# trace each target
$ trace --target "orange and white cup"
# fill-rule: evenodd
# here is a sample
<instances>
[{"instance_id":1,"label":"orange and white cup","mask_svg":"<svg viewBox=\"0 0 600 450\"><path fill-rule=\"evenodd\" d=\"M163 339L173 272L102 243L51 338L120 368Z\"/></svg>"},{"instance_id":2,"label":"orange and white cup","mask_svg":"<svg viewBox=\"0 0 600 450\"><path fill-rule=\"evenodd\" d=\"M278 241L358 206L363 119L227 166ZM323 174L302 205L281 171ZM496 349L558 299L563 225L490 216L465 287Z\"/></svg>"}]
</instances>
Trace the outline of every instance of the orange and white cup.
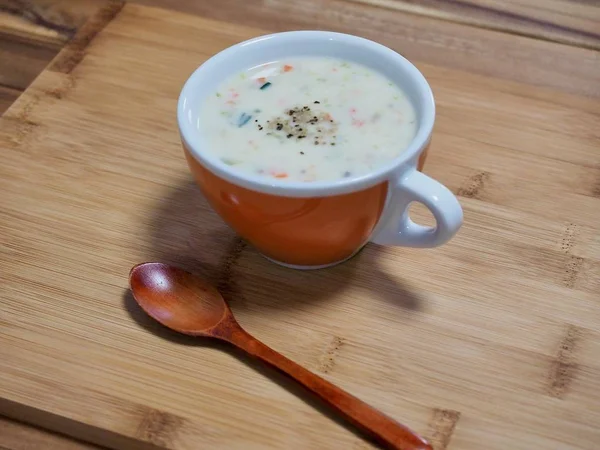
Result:
<instances>
[{"instance_id":1,"label":"orange and white cup","mask_svg":"<svg viewBox=\"0 0 600 450\"><path fill-rule=\"evenodd\" d=\"M434 125L435 105L430 85L416 67L396 52L378 43L351 35L321 31L293 31L262 36L236 44L216 54L195 70L186 82L179 97L177 115L184 152L192 174L212 208L241 236L272 261L290 267L303 269L320 268L340 263L351 257L369 242L384 245L428 248L442 245L454 236L462 224L463 212L458 200L446 187L421 172ZM406 92L417 112L418 130L410 145L387 165L360 177L333 181L295 182L237 173L207 148L199 117L200 108L204 99L214 94L223 78L262 63L298 56L320 56L341 58L366 65L384 74ZM409 218L408 207L413 202L420 202L430 210L436 221L435 227L421 226Z\"/></svg>"}]
</instances>

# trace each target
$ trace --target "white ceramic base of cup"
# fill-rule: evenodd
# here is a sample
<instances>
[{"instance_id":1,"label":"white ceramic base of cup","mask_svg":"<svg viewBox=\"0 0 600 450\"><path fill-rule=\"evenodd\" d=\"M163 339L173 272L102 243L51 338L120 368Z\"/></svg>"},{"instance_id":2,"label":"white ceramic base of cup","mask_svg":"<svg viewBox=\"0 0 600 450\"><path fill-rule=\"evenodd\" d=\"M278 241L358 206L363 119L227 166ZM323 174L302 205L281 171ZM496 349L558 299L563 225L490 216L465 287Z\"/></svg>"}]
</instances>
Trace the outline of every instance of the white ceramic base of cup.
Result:
<instances>
[{"instance_id":1,"label":"white ceramic base of cup","mask_svg":"<svg viewBox=\"0 0 600 450\"><path fill-rule=\"evenodd\" d=\"M365 247L363 245L349 256L339 261L327 264L321 265L311 265L313 266L305 265L298 265L290 264L275 260L261 253L263 257L271 262L284 267L292 269L301 270L315 270L329 268L343 263L349 260L355 256Z\"/></svg>"}]
</instances>

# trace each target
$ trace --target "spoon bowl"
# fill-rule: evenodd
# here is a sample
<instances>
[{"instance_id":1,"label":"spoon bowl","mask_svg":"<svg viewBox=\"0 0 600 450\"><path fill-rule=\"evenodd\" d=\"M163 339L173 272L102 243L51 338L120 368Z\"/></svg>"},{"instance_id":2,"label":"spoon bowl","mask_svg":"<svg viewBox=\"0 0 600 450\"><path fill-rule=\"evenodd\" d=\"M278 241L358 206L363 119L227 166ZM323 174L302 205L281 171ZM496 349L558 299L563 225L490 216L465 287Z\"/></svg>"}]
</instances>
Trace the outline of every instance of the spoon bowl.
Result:
<instances>
[{"instance_id":1,"label":"spoon bowl","mask_svg":"<svg viewBox=\"0 0 600 450\"><path fill-rule=\"evenodd\" d=\"M285 357L256 339L240 327L224 299L215 288L203 280L180 268L156 262L150 262L135 266L130 272L130 285L134 297L143 310L160 323L173 330L184 334L216 338L230 343L281 372L297 382L328 405L349 422L386 448L397 450L432 450L431 445L413 431L336 386Z\"/></svg>"},{"instance_id":2,"label":"spoon bowl","mask_svg":"<svg viewBox=\"0 0 600 450\"><path fill-rule=\"evenodd\" d=\"M219 292L211 285L200 278L191 275L187 272L180 268L156 262L150 262L137 265L131 269L129 277L131 289L135 299L146 313L165 326L178 332L196 336L209 336L211 330L215 327L227 316L231 314L228 306Z\"/></svg>"}]
</instances>

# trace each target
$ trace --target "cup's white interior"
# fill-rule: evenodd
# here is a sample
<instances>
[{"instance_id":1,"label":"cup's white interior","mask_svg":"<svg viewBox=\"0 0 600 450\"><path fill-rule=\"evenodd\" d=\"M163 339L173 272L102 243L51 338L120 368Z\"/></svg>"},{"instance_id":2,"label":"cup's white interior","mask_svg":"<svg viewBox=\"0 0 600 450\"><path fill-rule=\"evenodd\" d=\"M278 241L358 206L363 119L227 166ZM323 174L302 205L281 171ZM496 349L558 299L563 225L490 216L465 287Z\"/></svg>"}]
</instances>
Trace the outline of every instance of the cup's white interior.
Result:
<instances>
[{"instance_id":1,"label":"cup's white interior","mask_svg":"<svg viewBox=\"0 0 600 450\"><path fill-rule=\"evenodd\" d=\"M211 171L233 183L255 190L280 195L301 197L331 195L359 190L382 181L390 176L391 172L399 169L406 163L414 160L427 143L433 127L435 108L432 92L423 75L405 58L388 48L372 41L347 34L319 31L294 31L268 35L255 38L230 47L210 58L193 73L183 87L178 104L178 122L182 137L194 157ZM202 135L199 113L202 103L207 96L213 95L220 83L230 75L267 62L298 56L316 56L335 57L363 64L383 74L403 89L415 107L419 126L417 133L411 145L387 166L358 178L328 182L294 183L249 175L241 175L234 172L210 152Z\"/></svg>"}]
</instances>

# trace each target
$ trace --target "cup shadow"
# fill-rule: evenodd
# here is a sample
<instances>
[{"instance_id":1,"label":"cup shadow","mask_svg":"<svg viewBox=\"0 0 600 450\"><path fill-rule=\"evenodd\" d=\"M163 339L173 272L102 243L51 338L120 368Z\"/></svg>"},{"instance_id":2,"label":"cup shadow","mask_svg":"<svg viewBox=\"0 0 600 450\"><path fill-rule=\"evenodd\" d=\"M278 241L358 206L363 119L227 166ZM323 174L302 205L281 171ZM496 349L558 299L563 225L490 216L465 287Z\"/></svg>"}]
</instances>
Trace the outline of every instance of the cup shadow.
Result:
<instances>
[{"instance_id":1,"label":"cup shadow","mask_svg":"<svg viewBox=\"0 0 600 450\"><path fill-rule=\"evenodd\" d=\"M246 312L262 314L280 312L298 307L317 306L352 286L367 290L370 295L383 299L396 308L410 312L422 311L425 307L425 300L399 279L383 269L379 261L386 249L370 243L351 259L339 265L325 269L306 271L285 268L266 260L252 246L247 244L214 213L191 178L186 178L170 190L165 198L161 200L152 220L150 235L150 246L154 260L177 265L199 275L217 286L235 311L242 309ZM257 292L271 292L269 300ZM245 289L239 288L242 283Z\"/></svg>"}]
</instances>

